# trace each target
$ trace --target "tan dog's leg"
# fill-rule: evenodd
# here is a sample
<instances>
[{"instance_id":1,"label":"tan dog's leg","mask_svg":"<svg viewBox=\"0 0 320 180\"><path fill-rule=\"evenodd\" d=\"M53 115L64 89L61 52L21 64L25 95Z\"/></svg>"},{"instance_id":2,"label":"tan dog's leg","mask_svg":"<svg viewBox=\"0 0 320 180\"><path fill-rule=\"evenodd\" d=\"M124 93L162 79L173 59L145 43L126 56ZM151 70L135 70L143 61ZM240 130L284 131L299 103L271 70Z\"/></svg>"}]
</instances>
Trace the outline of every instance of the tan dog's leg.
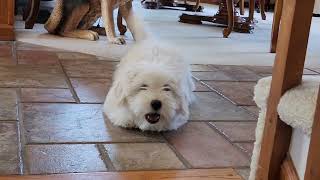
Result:
<instances>
[{"instance_id":1,"label":"tan dog's leg","mask_svg":"<svg viewBox=\"0 0 320 180\"><path fill-rule=\"evenodd\" d=\"M45 24L44 27L49 33L55 33L56 30L58 26L59 25L63 15L63 0L56 0L55 6L49 18Z\"/></svg>"},{"instance_id":2,"label":"tan dog's leg","mask_svg":"<svg viewBox=\"0 0 320 180\"><path fill-rule=\"evenodd\" d=\"M83 30L77 29L79 24L81 20L89 10L89 4L85 4L87 5L80 5L80 6L75 8L67 19L66 18L65 24L63 27L62 31L61 31L58 33L62 36L74 38L78 38L90 40L95 40L99 39L99 35L96 32L88 30Z\"/></svg>"},{"instance_id":3,"label":"tan dog's leg","mask_svg":"<svg viewBox=\"0 0 320 180\"><path fill-rule=\"evenodd\" d=\"M116 37L115 33L115 29L113 15L113 9L116 1L114 0L101 0L101 11L103 20L105 27L107 37L109 41L110 42L112 43L122 45L120 44L125 44L125 40L121 37Z\"/></svg>"}]
</instances>

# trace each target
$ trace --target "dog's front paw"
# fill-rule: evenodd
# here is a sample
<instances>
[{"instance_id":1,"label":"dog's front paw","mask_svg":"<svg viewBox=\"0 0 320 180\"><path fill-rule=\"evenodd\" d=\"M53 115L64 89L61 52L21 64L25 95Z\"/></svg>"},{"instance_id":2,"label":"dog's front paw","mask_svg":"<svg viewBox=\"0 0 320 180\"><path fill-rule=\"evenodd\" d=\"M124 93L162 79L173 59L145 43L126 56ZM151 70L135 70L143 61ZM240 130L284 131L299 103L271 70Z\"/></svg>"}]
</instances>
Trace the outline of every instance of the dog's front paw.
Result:
<instances>
[{"instance_id":1,"label":"dog's front paw","mask_svg":"<svg viewBox=\"0 0 320 180\"><path fill-rule=\"evenodd\" d=\"M90 40L95 41L99 39L99 34L98 33L93 31L89 31L88 38Z\"/></svg>"},{"instance_id":2,"label":"dog's front paw","mask_svg":"<svg viewBox=\"0 0 320 180\"><path fill-rule=\"evenodd\" d=\"M113 37L115 38L110 38L109 41L110 43L115 44L122 45L126 43L124 39L125 38L119 37Z\"/></svg>"}]
</instances>

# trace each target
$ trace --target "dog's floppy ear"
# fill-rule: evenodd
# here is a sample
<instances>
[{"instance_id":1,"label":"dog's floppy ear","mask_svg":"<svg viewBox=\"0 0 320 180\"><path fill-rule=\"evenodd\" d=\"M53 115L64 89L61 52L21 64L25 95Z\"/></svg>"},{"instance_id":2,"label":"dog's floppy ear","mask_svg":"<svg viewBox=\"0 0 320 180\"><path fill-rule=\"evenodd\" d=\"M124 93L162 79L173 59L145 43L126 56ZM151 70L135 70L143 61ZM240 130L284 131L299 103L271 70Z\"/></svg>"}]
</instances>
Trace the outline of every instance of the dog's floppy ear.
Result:
<instances>
[{"instance_id":1,"label":"dog's floppy ear","mask_svg":"<svg viewBox=\"0 0 320 180\"><path fill-rule=\"evenodd\" d=\"M181 110L181 114L186 117L189 117L190 112L189 111L189 103L187 99L186 100L186 96L182 96L184 97L181 97L180 106Z\"/></svg>"},{"instance_id":2,"label":"dog's floppy ear","mask_svg":"<svg viewBox=\"0 0 320 180\"><path fill-rule=\"evenodd\" d=\"M136 75L137 72L126 68L124 68L120 71L116 71L115 74L112 86L109 92L112 97L114 102L118 105L122 105L126 102L126 98L128 95L129 94L131 81L133 80Z\"/></svg>"},{"instance_id":3,"label":"dog's floppy ear","mask_svg":"<svg viewBox=\"0 0 320 180\"><path fill-rule=\"evenodd\" d=\"M121 79L115 79L113 82L112 86L110 90L110 95L113 96L114 102L118 105L122 105L124 104L126 100L126 96L127 96L125 92L124 86L124 82L121 81Z\"/></svg>"},{"instance_id":4,"label":"dog's floppy ear","mask_svg":"<svg viewBox=\"0 0 320 180\"><path fill-rule=\"evenodd\" d=\"M193 92L193 91L195 87L191 74L192 73L187 73L181 80L180 78L180 82L178 82L180 85L178 89L177 87L177 91L179 96L179 101L180 111L183 116L188 117L189 117L190 112L189 109L189 105L193 102L195 98Z\"/></svg>"}]
</instances>

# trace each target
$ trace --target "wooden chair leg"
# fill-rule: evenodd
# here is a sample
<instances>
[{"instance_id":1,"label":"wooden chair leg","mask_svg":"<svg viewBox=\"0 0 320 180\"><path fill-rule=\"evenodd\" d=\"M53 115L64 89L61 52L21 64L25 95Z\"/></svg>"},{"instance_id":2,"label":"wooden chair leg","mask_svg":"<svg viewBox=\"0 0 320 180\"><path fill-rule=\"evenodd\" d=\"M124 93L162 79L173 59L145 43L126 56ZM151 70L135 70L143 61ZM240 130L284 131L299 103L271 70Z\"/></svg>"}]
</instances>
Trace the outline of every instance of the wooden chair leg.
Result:
<instances>
[{"instance_id":1,"label":"wooden chair leg","mask_svg":"<svg viewBox=\"0 0 320 180\"><path fill-rule=\"evenodd\" d=\"M282 14L283 4L283 0L276 0L275 11L274 10L273 22L272 29L271 40L271 44L270 51L271 53L275 53L276 52L276 48L278 39L278 36L280 24Z\"/></svg>"},{"instance_id":2,"label":"wooden chair leg","mask_svg":"<svg viewBox=\"0 0 320 180\"><path fill-rule=\"evenodd\" d=\"M260 11L262 19L262 20L266 20L265 7L265 0L261 0L259 1L260 7Z\"/></svg>"},{"instance_id":3,"label":"wooden chair leg","mask_svg":"<svg viewBox=\"0 0 320 180\"><path fill-rule=\"evenodd\" d=\"M255 0L250 0L249 3L249 21L252 22L253 22L254 14L255 4Z\"/></svg>"},{"instance_id":4,"label":"wooden chair leg","mask_svg":"<svg viewBox=\"0 0 320 180\"><path fill-rule=\"evenodd\" d=\"M320 157L319 153L320 147L320 140L319 142L320 136L320 92L319 90L318 95L316 109L313 125L312 129L311 140L310 142L308 156L307 160L307 164L304 178L307 180L319 180L320 178L320 173L319 169L320 165Z\"/></svg>"},{"instance_id":5,"label":"wooden chair leg","mask_svg":"<svg viewBox=\"0 0 320 180\"><path fill-rule=\"evenodd\" d=\"M33 0L28 0L28 1L25 8L23 10L23 20L25 21L29 15L31 11L32 1Z\"/></svg>"},{"instance_id":6,"label":"wooden chair leg","mask_svg":"<svg viewBox=\"0 0 320 180\"><path fill-rule=\"evenodd\" d=\"M239 2L240 12L241 15L244 15L245 11L244 2L244 0L240 0Z\"/></svg>"},{"instance_id":7,"label":"wooden chair leg","mask_svg":"<svg viewBox=\"0 0 320 180\"><path fill-rule=\"evenodd\" d=\"M257 179L262 180L275 180L279 179L281 165L286 156L290 144L292 128L279 119L277 111L277 107L281 97L285 91L300 84L301 82L304 66L310 29L311 22L314 3L315 0L306 1L296 0L286 0L283 11L283 20L281 24L278 45L273 70L270 94L268 99L267 110L265 121L265 125L261 147L260 157L258 166ZM299 39L299 43L295 42Z\"/></svg>"},{"instance_id":8,"label":"wooden chair leg","mask_svg":"<svg viewBox=\"0 0 320 180\"><path fill-rule=\"evenodd\" d=\"M198 8L199 10L200 4L200 0L196 0L196 3L193 9L193 11L197 12Z\"/></svg>"},{"instance_id":9,"label":"wooden chair leg","mask_svg":"<svg viewBox=\"0 0 320 180\"><path fill-rule=\"evenodd\" d=\"M233 29L234 25L234 0L226 0L227 4L228 14L228 27L224 29L223 30L223 37L226 38L229 36Z\"/></svg>"},{"instance_id":10,"label":"wooden chair leg","mask_svg":"<svg viewBox=\"0 0 320 180\"><path fill-rule=\"evenodd\" d=\"M31 1L31 6L30 13L29 13L27 18L25 22L25 29L32 29L35 23L39 12L40 4L40 0L28 0Z\"/></svg>"}]
</instances>

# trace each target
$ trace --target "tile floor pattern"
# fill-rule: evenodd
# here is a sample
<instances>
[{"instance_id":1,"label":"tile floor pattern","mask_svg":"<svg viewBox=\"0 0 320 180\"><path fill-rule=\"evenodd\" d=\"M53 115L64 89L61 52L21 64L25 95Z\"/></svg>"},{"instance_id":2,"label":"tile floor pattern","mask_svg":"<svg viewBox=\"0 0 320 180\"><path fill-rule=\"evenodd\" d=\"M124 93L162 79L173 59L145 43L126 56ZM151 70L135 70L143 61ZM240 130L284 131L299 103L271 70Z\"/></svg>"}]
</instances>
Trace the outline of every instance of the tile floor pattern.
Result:
<instances>
[{"instance_id":1,"label":"tile floor pattern","mask_svg":"<svg viewBox=\"0 0 320 180\"><path fill-rule=\"evenodd\" d=\"M0 175L7 174L39 174L83 172L138 170L179 169L232 167L242 175L248 175L251 152L253 148L254 132L259 111L252 100L253 96L253 88L257 80L272 73L271 67L205 65L191 65L196 85L197 102L191 106L191 121L177 131L157 133L126 129L112 126L108 120L101 111L101 106L110 85L113 72L117 63L114 59L107 59L95 56L49 48L18 42L0 42ZM307 69L305 74L320 74L319 69Z\"/></svg>"}]
</instances>

